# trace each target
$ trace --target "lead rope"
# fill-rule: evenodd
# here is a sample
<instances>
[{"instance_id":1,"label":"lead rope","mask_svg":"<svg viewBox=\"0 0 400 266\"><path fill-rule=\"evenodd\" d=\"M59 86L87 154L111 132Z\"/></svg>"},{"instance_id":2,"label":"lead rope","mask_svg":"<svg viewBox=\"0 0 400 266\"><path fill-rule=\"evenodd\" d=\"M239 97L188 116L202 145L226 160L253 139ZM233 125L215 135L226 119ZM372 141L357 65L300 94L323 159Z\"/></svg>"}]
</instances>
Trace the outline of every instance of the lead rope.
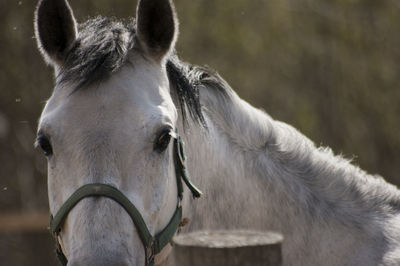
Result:
<instances>
[{"instance_id":1,"label":"lead rope","mask_svg":"<svg viewBox=\"0 0 400 266\"><path fill-rule=\"evenodd\" d=\"M174 138L175 167L177 180L178 200L177 207L168 225L160 232L153 237L149 232L145 223L139 212L136 208L122 192L112 186L105 184L87 184L77 189L60 208L54 217L50 214L50 228L56 242L56 254L62 265L66 266L68 261L62 249L59 239L59 234L61 230L61 226L71 209L81 200L86 197L93 196L102 196L110 198L114 200L122 206L128 213L131 217L134 223L145 248L146 266L154 266L154 261L155 255L159 253L170 242L177 231L188 222L188 219L182 219L182 208L181 204L183 199L183 188L182 179L195 198L199 198L203 193L195 186L191 182L185 166L186 157L184 153L184 144L178 133Z\"/></svg>"}]
</instances>

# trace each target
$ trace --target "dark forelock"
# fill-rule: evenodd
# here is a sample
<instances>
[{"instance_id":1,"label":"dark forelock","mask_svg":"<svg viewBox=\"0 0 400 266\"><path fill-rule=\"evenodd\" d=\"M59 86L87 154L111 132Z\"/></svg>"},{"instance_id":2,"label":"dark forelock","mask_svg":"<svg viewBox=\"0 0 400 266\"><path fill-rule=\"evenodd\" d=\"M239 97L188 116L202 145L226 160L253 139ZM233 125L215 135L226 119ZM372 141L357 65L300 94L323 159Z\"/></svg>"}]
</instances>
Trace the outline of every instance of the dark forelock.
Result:
<instances>
[{"instance_id":1,"label":"dark forelock","mask_svg":"<svg viewBox=\"0 0 400 266\"><path fill-rule=\"evenodd\" d=\"M67 55L66 59L57 79L57 83L71 82L78 89L88 86L95 82L101 81L105 79L111 74L119 69L125 63L129 49L134 45L135 25L134 20L127 24L107 18L97 17L79 25L79 35L73 46Z\"/></svg>"}]
</instances>

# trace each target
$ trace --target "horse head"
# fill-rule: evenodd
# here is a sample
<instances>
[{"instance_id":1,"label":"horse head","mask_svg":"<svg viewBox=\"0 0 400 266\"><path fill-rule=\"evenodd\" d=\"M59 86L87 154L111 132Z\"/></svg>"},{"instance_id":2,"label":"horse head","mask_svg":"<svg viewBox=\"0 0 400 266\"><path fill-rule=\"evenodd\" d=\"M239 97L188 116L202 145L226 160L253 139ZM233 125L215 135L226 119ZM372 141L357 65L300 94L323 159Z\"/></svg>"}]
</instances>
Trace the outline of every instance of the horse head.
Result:
<instances>
[{"instance_id":1,"label":"horse head","mask_svg":"<svg viewBox=\"0 0 400 266\"><path fill-rule=\"evenodd\" d=\"M67 0L40 0L36 12L35 27L38 46L46 62L54 68L56 80L54 90L41 115L38 128L37 145L42 148L48 161L48 188L50 211L55 216L74 193L83 186L90 184L104 184L116 190L128 199L140 215L151 237L168 226L177 207L176 163L174 159L176 147L175 143L178 113L171 96L166 68L167 59L174 47L177 36L177 21L173 4L168 0L140 0L137 8L136 21L127 25L104 18L96 18L78 26ZM75 201L59 220L53 231L60 246L59 252L68 260L68 265L143 265L150 263L143 242L143 233L125 207L116 199L110 196L98 197L89 194Z\"/></svg>"}]
</instances>

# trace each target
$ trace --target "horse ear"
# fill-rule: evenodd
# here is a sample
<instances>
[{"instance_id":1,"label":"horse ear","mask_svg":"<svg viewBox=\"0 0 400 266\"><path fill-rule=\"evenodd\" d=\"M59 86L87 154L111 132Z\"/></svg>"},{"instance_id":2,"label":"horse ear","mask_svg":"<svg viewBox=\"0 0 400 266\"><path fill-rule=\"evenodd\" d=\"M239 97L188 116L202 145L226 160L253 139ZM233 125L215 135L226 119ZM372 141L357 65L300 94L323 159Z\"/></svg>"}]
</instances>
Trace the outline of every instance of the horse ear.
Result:
<instances>
[{"instance_id":1,"label":"horse ear","mask_svg":"<svg viewBox=\"0 0 400 266\"><path fill-rule=\"evenodd\" d=\"M161 61L174 47L178 32L178 23L173 3L169 0L139 0L136 17L137 19L137 36L141 47L145 53L157 61Z\"/></svg>"},{"instance_id":2,"label":"horse ear","mask_svg":"<svg viewBox=\"0 0 400 266\"><path fill-rule=\"evenodd\" d=\"M62 64L65 58L66 54L70 49L75 41L77 36L77 25L71 8L66 0L40 0L35 13L35 33L39 49L43 55L47 63L54 65L58 65Z\"/></svg>"}]
</instances>

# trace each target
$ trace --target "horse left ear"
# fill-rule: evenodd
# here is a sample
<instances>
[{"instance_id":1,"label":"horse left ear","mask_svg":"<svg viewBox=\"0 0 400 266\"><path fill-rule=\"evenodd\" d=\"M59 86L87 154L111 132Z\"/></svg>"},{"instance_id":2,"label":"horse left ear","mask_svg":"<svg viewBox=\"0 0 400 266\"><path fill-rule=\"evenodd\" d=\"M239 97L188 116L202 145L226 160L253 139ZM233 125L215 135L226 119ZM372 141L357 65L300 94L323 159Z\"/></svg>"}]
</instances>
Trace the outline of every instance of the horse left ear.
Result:
<instances>
[{"instance_id":1,"label":"horse left ear","mask_svg":"<svg viewBox=\"0 0 400 266\"><path fill-rule=\"evenodd\" d=\"M64 61L66 54L71 48L77 37L77 25L71 8L66 0L40 0L35 13L35 32L39 50L40 50L43 55L46 62L52 65L61 65Z\"/></svg>"},{"instance_id":2,"label":"horse left ear","mask_svg":"<svg viewBox=\"0 0 400 266\"><path fill-rule=\"evenodd\" d=\"M178 33L178 23L174 6L171 0L139 0L136 17L137 21L137 36L141 47L144 53L159 62L174 48Z\"/></svg>"}]
</instances>

